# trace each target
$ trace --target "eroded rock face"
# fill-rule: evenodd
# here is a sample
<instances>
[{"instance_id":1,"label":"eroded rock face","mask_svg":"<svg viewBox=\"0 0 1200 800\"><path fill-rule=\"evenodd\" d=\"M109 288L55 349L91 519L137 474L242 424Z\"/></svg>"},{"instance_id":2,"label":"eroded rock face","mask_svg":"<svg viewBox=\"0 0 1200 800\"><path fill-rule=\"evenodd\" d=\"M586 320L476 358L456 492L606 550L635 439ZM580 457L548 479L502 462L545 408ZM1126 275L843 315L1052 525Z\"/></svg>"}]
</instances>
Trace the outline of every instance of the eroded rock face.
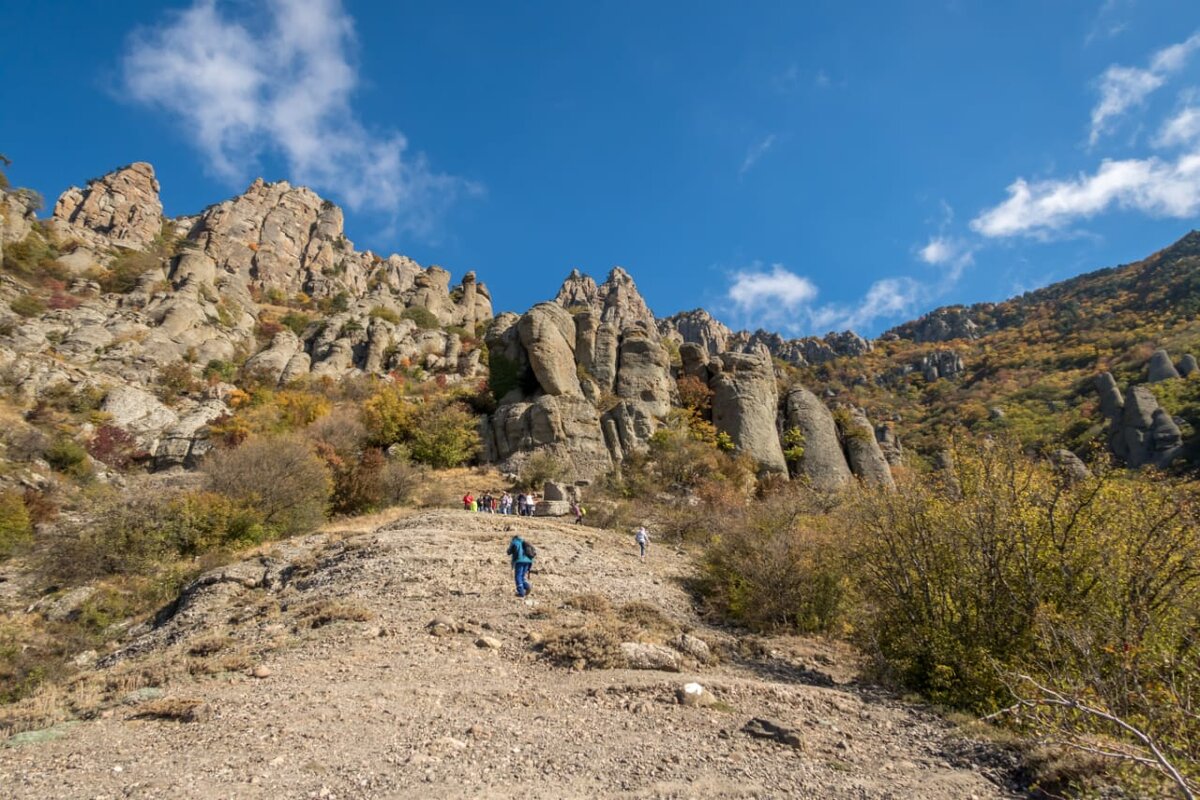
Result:
<instances>
[{"instance_id":1,"label":"eroded rock face","mask_svg":"<svg viewBox=\"0 0 1200 800\"><path fill-rule=\"evenodd\" d=\"M1180 377L1180 375L1166 350L1160 348L1153 353L1148 364L1147 380L1152 383Z\"/></svg>"},{"instance_id":2,"label":"eroded rock face","mask_svg":"<svg viewBox=\"0 0 1200 800\"><path fill-rule=\"evenodd\" d=\"M1156 398L1148 386L1130 386L1122 396L1112 374L1105 372L1096 377L1095 384L1100 397L1101 412L1108 422L1108 442L1111 452L1133 469L1151 465L1162 470L1168 467L1183 453L1182 434L1176 421L1159 406Z\"/></svg>"},{"instance_id":3,"label":"eroded rock face","mask_svg":"<svg viewBox=\"0 0 1200 800\"><path fill-rule=\"evenodd\" d=\"M581 396L582 392L578 378L575 356L576 331L572 317L563 307L553 303L543 303L536 306L521 318L517 326L521 344L528 358L528 362L542 390L548 395L562 395Z\"/></svg>"},{"instance_id":4,"label":"eroded rock face","mask_svg":"<svg viewBox=\"0 0 1200 800\"><path fill-rule=\"evenodd\" d=\"M162 206L159 196L160 187L151 164L138 162L88 182L85 188L71 187L59 197L53 212L53 217L71 227L100 235L112 243L142 249L149 247L160 233L163 225Z\"/></svg>"},{"instance_id":5,"label":"eroded rock face","mask_svg":"<svg viewBox=\"0 0 1200 800\"><path fill-rule=\"evenodd\" d=\"M711 355L727 352L754 352L763 347L773 357L798 366L826 363L840 357L851 357L870 352L873 348L871 343L852 331L830 333L823 337L804 337L796 339L786 339L778 334L762 330L733 332L702 309L679 313L658 322L660 335L682 345L687 343L698 344Z\"/></svg>"},{"instance_id":6,"label":"eroded rock face","mask_svg":"<svg viewBox=\"0 0 1200 800\"><path fill-rule=\"evenodd\" d=\"M796 466L796 475L806 477L815 489L830 491L840 488L853 477L843 453L836 423L830 410L813 394L801 385L794 385L787 393L784 405L785 427L799 429L803 437L804 452Z\"/></svg>"},{"instance_id":7,"label":"eroded rock face","mask_svg":"<svg viewBox=\"0 0 1200 800\"><path fill-rule=\"evenodd\" d=\"M708 386L713 390L712 407L712 421L718 430L728 434L733 440L738 450L749 454L763 471L786 473L787 467L778 435L777 420L778 397L772 361L766 353L722 353L709 365L712 375Z\"/></svg>"},{"instance_id":8,"label":"eroded rock face","mask_svg":"<svg viewBox=\"0 0 1200 800\"><path fill-rule=\"evenodd\" d=\"M614 267L603 284L597 286L594 280L577 269L573 270L563 284L554 301L562 307L574 310L591 309L600 323L608 323L620 331L638 322L648 330L656 329L656 322L630 275L622 267Z\"/></svg>"},{"instance_id":9,"label":"eroded rock face","mask_svg":"<svg viewBox=\"0 0 1200 800\"><path fill-rule=\"evenodd\" d=\"M983 331L973 318L970 310L961 306L939 308L923 316L917 320L892 329L886 333L885 337L905 338L919 343L930 342L943 342L959 339L973 340L982 335ZM986 304L976 308L988 308Z\"/></svg>"},{"instance_id":10,"label":"eroded rock face","mask_svg":"<svg viewBox=\"0 0 1200 800\"><path fill-rule=\"evenodd\" d=\"M1193 354L1189 353L1183 356L1177 366L1177 370L1181 376L1186 377L1196 373L1198 369L1197 360Z\"/></svg>"},{"instance_id":11,"label":"eroded rock face","mask_svg":"<svg viewBox=\"0 0 1200 800\"><path fill-rule=\"evenodd\" d=\"M841 431L841 438L844 446L847 462L853 474L867 485L893 487L895 483L886 458L875 436L875 430L864 412L857 408L849 408L843 416L844 425Z\"/></svg>"}]
</instances>

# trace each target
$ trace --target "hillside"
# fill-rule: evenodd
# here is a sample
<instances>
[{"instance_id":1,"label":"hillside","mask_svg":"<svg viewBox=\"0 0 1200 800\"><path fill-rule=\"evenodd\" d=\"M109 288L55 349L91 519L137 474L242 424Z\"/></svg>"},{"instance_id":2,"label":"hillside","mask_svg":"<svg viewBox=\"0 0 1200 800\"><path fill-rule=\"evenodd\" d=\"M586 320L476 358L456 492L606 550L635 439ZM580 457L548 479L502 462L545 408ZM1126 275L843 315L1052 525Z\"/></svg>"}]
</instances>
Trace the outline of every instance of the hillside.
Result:
<instances>
[{"instance_id":1,"label":"hillside","mask_svg":"<svg viewBox=\"0 0 1200 800\"><path fill-rule=\"evenodd\" d=\"M117 653L81 673L66 690L22 706L44 715L0 752L0 781L11 798L135 795L145 797L390 797L419 791L427 797L506 797L523 792L555 797L755 797L766 796L984 798L1011 796L999 787L1008 776L971 760L988 752L928 714L854 681L854 658L842 645L807 639L740 637L699 620L680 584L693 571L688 553L654 545L644 564L624 534L545 521L434 511L411 514L374 532L348 537L321 535L291 542L205 576L188 588L170 620L126 635ZM529 602L513 598L504 547L513 527L537 542L541 556ZM637 669L606 641L686 643L646 649L665 669ZM757 717L795 730L796 745L752 736L744 728ZM711 692L714 705L681 706L676 692L694 680ZM580 629L608 631L585 646L568 644ZM81 720L47 725L57 715Z\"/></svg>"},{"instance_id":2,"label":"hillside","mask_svg":"<svg viewBox=\"0 0 1200 800\"><path fill-rule=\"evenodd\" d=\"M1028 445L1045 448L1064 447L1090 458L1095 449L1103 449L1105 421L1093 379L1100 373L1110 371L1120 387L1147 384L1150 358L1161 347L1175 363L1200 348L1200 232L1193 231L1176 243L1140 262L1089 273L1001 303L940 309L893 329L877 340L871 352L816 366L803 366L793 372L801 382L827 387L840 401L865 406L875 419L891 421L904 442L927 456L937 451L956 427L979 433L1012 432ZM1194 375L1153 382L1148 388L1177 423L1187 447L1182 465L1195 464L1194 443L1200 424L1200 383Z\"/></svg>"}]
</instances>

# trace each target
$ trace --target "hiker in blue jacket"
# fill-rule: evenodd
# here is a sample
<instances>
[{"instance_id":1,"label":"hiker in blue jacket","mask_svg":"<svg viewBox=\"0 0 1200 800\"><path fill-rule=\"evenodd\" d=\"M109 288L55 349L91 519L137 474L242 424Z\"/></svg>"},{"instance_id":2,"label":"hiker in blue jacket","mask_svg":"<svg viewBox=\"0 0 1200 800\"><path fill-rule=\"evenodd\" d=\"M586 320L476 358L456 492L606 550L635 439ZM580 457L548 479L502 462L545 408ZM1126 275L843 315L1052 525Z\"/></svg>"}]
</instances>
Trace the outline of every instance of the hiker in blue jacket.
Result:
<instances>
[{"instance_id":1,"label":"hiker in blue jacket","mask_svg":"<svg viewBox=\"0 0 1200 800\"><path fill-rule=\"evenodd\" d=\"M518 536L514 536L510 542L507 551L513 567L517 596L523 598L532 590L528 580L528 574L536 555L535 549Z\"/></svg>"}]
</instances>

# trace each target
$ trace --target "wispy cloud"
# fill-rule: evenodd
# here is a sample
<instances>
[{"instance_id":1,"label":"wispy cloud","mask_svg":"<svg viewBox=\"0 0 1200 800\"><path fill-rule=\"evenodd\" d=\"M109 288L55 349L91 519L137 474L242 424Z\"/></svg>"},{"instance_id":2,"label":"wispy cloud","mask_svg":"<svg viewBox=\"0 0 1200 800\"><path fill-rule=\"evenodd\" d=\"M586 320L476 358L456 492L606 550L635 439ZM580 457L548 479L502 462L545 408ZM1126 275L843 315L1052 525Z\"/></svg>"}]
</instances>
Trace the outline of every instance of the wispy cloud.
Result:
<instances>
[{"instance_id":1,"label":"wispy cloud","mask_svg":"<svg viewBox=\"0 0 1200 800\"><path fill-rule=\"evenodd\" d=\"M890 278L874 282L860 301L852 304L816 304L820 290L810 279L789 270L783 264L774 264L768 269L758 262L747 268L736 271L731 276L726 298L738 325L776 330L792 335L824 333L832 329L870 330L879 320L892 320L911 314L924 293L920 284L908 277Z\"/></svg>"},{"instance_id":2,"label":"wispy cloud","mask_svg":"<svg viewBox=\"0 0 1200 800\"><path fill-rule=\"evenodd\" d=\"M478 187L464 180L435 172L421 154L412 154L402 132L370 130L357 115L350 100L358 82L358 69L351 56L355 46L354 22L338 0L267 0L262 14L237 19L215 0L198 0L190 8L170 14L161 25L138 30L130 37L123 61L123 84L134 101L167 111L206 157L213 172L231 181L247 179L257 167L257 159L268 154L282 156L291 179L330 193L352 209L386 213L397 228L428 234L441 211L460 193L478 191Z\"/></svg>"},{"instance_id":3,"label":"wispy cloud","mask_svg":"<svg viewBox=\"0 0 1200 800\"><path fill-rule=\"evenodd\" d=\"M970 223L971 230L989 239L1022 236L1044 239L1080 233L1072 228L1075 223L1115 210L1132 211L1155 217L1186 218L1200 213L1200 108L1194 104L1195 90L1185 88L1176 111L1161 123L1150 143L1162 152L1127 158L1104 157L1096 168L1068 177L1030 180L1020 176L1008 186L1006 200L979 213ZM1100 78L1101 99L1091 112L1091 143L1095 144L1128 111L1143 104L1147 96L1167 83L1168 79L1182 70L1195 51L1200 50L1200 32L1181 42L1159 50L1152 55L1145 69L1111 65Z\"/></svg>"},{"instance_id":4,"label":"wispy cloud","mask_svg":"<svg viewBox=\"0 0 1200 800\"><path fill-rule=\"evenodd\" d=\"M1178 72L1185 66L1193 53L1200 48L1200 31L1184 41L1159 50L1152 56L1146 68L1113 65L1107 68L1098 81L1100 99L1092 109L1089 143L1094 146L1104 134L1110 131L1116 120L1130 110L1141 106L1149 95L1165 84L1169 77Z\"/></svg>"},{"instance_id":5,"label":"wispy cloud","mask_svg":"<svg viewBox=\"0 0 1200 800\"><path fill-rule=\"evenodd\" d=\"M971 222L971 228L986 237L1033 236L1042 238L1065 229L1076 220L1087 219L1114 208L1140 211L1154 216L1189 217L1200 211L1200 153L1188 153L1175 160L1164 161L1156 157L1142 159L1104 160L1096 172L1062 180L1047 180L1032 182L1019 178L1007 188L1009 197L1003 203L982 213Z\"/></svg>"},{"instance_id":6,"label":"wispy cloud","mask_svg":"<svg viewBox=\"0 0 1200 800\"><path fill-rule=\"evenodd\" d=\"M917 254L921 261L929 265L945 269L947 279L951 282L957 282L965 269L974 263L974 247L967 241L959 238L938 234L930 237L925 245L918 249Z\"/></svg>"},{"instance_id":7,"label":"wispy cloud","mask_svg":"<svg viewBox=\"0 0 1200 800\"><path fill-rule=\"evenodd\" d=\"M776 135L772 133L765 136L753 143L748 150L739 169L738 174L739 180L750 170L769 152L776 142Z\"/></svg>"},{"instance_id":8,"label":"wispy cloud","mask_svg":"<svg viewBox=\"0 0 1200 800\"><path fill-rule=\"evenodd\" d=\"M1088 46L1097 41L1114 38L1125 31L1128 27L1128 21L1122 15L1135 4L1134 0L1105 0L1100 6L1084 40L1084 45Z\"/></svg>"}]
</instances>

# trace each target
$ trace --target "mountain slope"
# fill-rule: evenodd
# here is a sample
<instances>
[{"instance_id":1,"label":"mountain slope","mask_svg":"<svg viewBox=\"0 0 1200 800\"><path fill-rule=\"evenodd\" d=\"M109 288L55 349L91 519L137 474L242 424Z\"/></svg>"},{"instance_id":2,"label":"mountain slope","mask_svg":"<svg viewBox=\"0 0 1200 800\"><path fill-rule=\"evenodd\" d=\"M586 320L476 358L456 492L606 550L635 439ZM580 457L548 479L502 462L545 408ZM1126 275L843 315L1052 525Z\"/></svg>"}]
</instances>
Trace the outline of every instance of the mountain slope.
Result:
<instances>
[{"instance_id":1,"label":"mountain slope","mask_svg":"<svg viewBox=\"0 0 1200 800\"><path fill-rule=\"evenodd\" d=\"M1001 303L939 309L885 333L872 352L795 372L801 380L825 387L841 402L865 406L876 420L892 420L905 442L930 455L941 447L955 427L981 433L1009 431L1033 447L1067 447L1082 454L1104 443L1104 422L1093 380L1100 372L1111 372L1120 387L1147 383L1149 358L1162 347L1175 362L1200 349L1200 232L1192 232L1171 246L1139 262L1089 273ZM1193 440L1200 425L1200 382L1195 375L1152 383L1149 388L1180 427L1185 440ZM926 366L939 360L952 366L948 380L945 370L931 372ZM1185 465L1195 461L1191 450L1186 451Z\"/></svg>"},{"instance_id":2,"label":"mountain slope","mask_svg":"<svg viewBox=\"0 0 1200 800\"><path fill-rule=\"evenodd\" d=\"M791 639L742 642L697 620L679 583L690 569L687 556L656 544L641 563L628 536L549 522L442 511L420 513L373 533L340 541L323 537L283 545L275 556L225 568L195 589L173 619L131 641L130 656L92 674L85 685L119 687L91 703L97 718L59 729L61 738L0 749L0 778L12 798L107 794L184 797L409 797L415 784L426 797L543 795L553 797L742 797L765 796L978 798L1010 796L987 779L983 768L956 754L970 746L954 740L946 724L849 680L845 654L833 646ZM625 613L625 635L660 641L683 628L721 654L720 662L704 663L677 653L682 671L556 667L534 642ZM530 604L512 597L504 548L510 526L527 533L541 551ZM753 717L766 717L799 730L802 748L751 737L740 729ZM709 708L677 705L675 691L691 680L704 684L720 703ZM314 606L368 619L313 626ZM181 722L144 717L173 707L196 721ZM230 671L205 676L223 658Z\"/></svg>"}]
</instances>

